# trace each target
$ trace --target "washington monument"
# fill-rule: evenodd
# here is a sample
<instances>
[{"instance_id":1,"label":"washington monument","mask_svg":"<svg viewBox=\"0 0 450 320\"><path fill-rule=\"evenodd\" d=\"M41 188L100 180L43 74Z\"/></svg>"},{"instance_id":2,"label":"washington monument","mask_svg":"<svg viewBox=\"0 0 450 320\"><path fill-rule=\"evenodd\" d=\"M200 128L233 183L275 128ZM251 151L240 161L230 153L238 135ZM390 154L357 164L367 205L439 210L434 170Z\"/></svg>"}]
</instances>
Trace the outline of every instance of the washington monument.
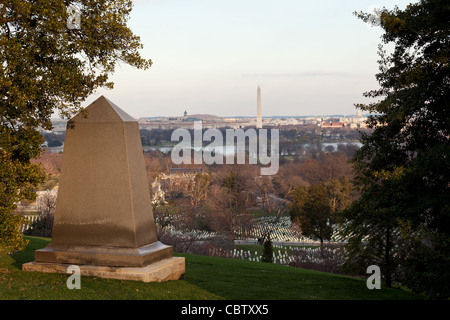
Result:
<instances>
[{"instance_id":1,"label":"washington monument","mask_svg":"<svg viewBox=\"0 0 450 320\"><path fill-rule=\"evenodd\" d=\"M256 127L257 129L261 129L262 127L262 119L261 102L261 90L259 86L258 85L257 92L257 112Z\"/></svg>"}]
</instances>

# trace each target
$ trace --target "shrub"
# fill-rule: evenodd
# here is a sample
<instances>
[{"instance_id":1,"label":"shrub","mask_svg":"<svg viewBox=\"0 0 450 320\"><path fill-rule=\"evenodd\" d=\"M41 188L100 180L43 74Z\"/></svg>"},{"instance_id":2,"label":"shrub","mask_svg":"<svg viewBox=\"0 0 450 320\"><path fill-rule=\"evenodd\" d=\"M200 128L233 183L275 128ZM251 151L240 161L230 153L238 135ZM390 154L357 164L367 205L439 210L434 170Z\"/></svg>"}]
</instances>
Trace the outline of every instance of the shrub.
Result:
<instances>
[{"instance_id":1,"label":"shrub","mask_svg":"<svg viewBox=\"0 0 450 320\"><path fill-rule=\"evenodd\" d=\"M17 214L10 213L5 210L0 210L0 255L13 253L12 252L24 249L27 245L28 241L23 239L22 233L20 232L20 228L23 224L27 222L27 218Z\"/></svg>"},{"instance_id":2,"label":"shrub","mask_svg":"<svg viewBox=\"0 0 450 320\"><path fill-rule=\"evenodd\" d=\"M269 235L263 245L263 251L261 259L262 263L263 262L273 263L273 247L272 242Z\"/></svg>"}]
</instances>

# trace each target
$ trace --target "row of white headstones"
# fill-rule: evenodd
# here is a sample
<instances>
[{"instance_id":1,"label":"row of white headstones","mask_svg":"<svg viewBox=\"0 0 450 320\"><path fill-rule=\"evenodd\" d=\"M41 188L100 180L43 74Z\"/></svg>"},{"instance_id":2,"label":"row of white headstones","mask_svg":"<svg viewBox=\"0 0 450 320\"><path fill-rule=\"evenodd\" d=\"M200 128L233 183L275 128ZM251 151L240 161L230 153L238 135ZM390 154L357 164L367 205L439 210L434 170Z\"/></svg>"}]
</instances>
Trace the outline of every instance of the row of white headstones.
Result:
<instances>
[{"instance_id":1,"label":"row of white headstones","mask_svg":"<svg viewBox=\"0 0 450 320\"><path fill-rule=\"evenodd\" d=\"M274 250L273 255L273 262L281 264L288 264L296 261L297 257L295 253L296 251L301 250L306 253L309 257L310 261L319 263L321 262L320 251L319 247L315 248L304 247L288 246L273 245ZM214 248L210 250L210 256L218 256L237 259L246 260L257 262L261 262L261 255L256 251L232 249L227 250Z\"/></svg>"}]
</instances>

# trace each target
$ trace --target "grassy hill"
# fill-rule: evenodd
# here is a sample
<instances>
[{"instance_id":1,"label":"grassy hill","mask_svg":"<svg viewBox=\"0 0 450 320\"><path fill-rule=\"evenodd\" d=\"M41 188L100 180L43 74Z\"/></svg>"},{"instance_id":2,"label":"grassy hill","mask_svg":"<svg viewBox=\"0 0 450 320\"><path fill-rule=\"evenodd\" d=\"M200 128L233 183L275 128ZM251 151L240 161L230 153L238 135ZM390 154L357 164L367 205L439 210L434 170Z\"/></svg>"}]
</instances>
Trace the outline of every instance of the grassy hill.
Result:
<instances>
[{"instance_id":1,"label":"grassy hill","mask_svg":"<svg viewBox=\"0 0 450 320\"><path fill-rule=\"evenodd\" d=\"M24 251L0 258L0 299L20 299L35 300L74 299L129 300L133 299L152 300L293 300L301 299L322 300L398 300L423 299L418 295L401 289L383 288L379 290L371 290L367 289L365 280L275 264L205 256L174 254L186 257L186 275L184 280L155 283L146 283L90 277L81 277L81 290L69 290L66 285L68 275L25 272L21 270L22 264L34 260L34 250L44 247L49 243L50 239L29 237L30 243Z\"/></svg>"}]
</instances>

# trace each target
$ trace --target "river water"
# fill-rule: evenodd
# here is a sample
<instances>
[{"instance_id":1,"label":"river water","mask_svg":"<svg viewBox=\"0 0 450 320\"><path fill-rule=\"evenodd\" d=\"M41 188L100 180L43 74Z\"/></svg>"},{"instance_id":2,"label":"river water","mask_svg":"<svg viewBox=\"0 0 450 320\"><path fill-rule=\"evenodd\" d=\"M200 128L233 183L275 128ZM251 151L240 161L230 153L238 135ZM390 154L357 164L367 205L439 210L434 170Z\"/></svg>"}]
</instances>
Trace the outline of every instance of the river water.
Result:
<instances>
[{"instance_id":1,"label":"river water","mask_svg":"<svg viewBox=\"0 0 450 320\"><path fill-rule=\"evenodd\" d=\"M209 152L214 151L219 154L221 153L227 155L235 153L236 147L231 146L215 147L214 148L208 146L203 148L203 151ZM363 145L358 141L354 141L352 142L340 142L324 143L320 143L323 151L326 151L326 148L329 146L333 147L332 151L338 151L338 145L353 145L359 148ZM156 150L158 150L165 154L169 153L174 148L171 146L143 146L143 151L146 152ZM63 146L60 147L46 148L47 151L52 152L63 152ZM306 149L317 146L317 144L301 144L305 150ZM198 151L201 149L195 148L191 148ZM281 155L286 155L283 151Z\"/></svg>"}]
</instances>

